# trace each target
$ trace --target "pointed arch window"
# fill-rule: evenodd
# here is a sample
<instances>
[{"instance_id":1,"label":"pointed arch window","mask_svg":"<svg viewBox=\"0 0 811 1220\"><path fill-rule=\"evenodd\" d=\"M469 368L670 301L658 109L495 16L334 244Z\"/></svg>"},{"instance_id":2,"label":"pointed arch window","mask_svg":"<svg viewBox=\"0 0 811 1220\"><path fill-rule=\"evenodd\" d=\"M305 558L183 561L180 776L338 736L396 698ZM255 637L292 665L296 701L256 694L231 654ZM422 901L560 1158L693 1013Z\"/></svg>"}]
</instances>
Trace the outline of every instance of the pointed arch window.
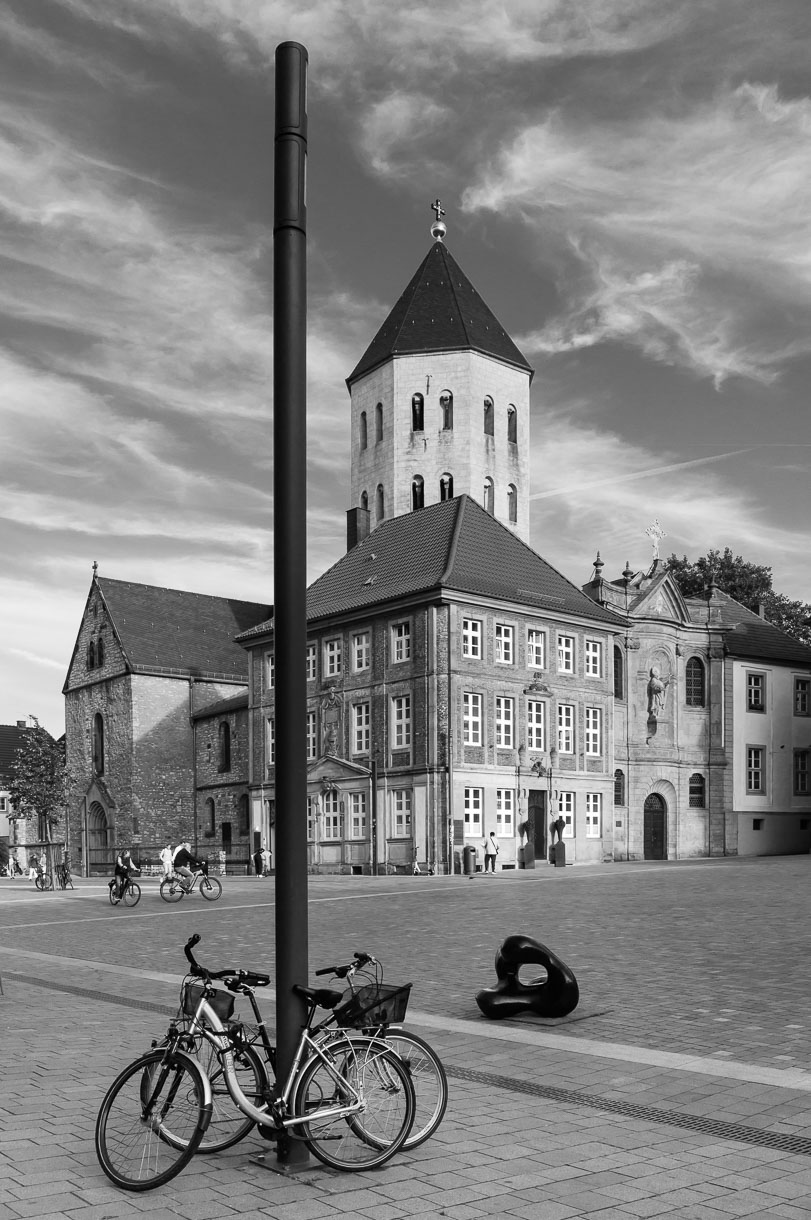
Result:
<instances>
[{"instance_id":1,"label":"pointed arch window","mask_svg":"<svg viewBox=\"0 0 811 1220\"><path fill-rule=\"evenodd\" d=\"M494 512L494 484L492 478L488 477L484 480L483 497L483 501L485 510L492 515Z\"/></svg>"},{"instance_id":2,"label":"pointed arch window","mask_svg":"<svg viewBox=\"0 0 811 1220\"><path fill-rule=\"evenodd\" d=\"M376 519L379 521L384 519L385 511L384 489L382 484L377 486L375 498L375 507Z\"/></svg>"},{"instance_id":3,"label":"pointed arch window","mask_svg":"<svg viewBox=\"0 0 811 1220\"><path fill-rule=\"evenodd\" d=\"M509 404L507 411L507 438L509 443L517 443L517 412L514 404Z\"/></svg>"},{"instance_id":4,"label":"pointed arch window","mask_svg":"<svg viewBox=\"0 0 811 1220\"><path fill-rule=\"evenodd\" d=\"M87 668L91 669L95 668L96 661L95 660L95 643L91 640L88 647L87 654Z\"/></svg>"},{"instance_id":5,"label":"pointed arch window","mask_svg":"<svg viewBox=\"0 0 811 1220\"><path fill-rule=\"evenodd\" d=\"M443 431L448 431L453 430L453 393L445 389L440 395L439 401L441 414L441 427Z\"/></svg>"},{"instance_id":6,"label":"pointed arch window","mask_svg":"<svg viewBox=\"0 0 811 1220\"><path fill-rule=\"evenodd\" d=\"M412 510L418 510L424 508L424 481L422 476L416 475L412 481Z\"/></svg>"},{"instance_id":7,"label":"pointed arch window","mask_svg":"<svg viewBox=\"0 0 811 1220\"><path fill-rule=\"evenodd\" d=\"M375 408L375 423L376 443L382 442L383 437L383 407L382 403L378 402Z\"/></svg>"},{"instance_id":8,"label":"pointed arch window","mask_svg":"<svg viewBox=\"0 0 811 1220\"><path fill-rule=\"evenodd\" d=\"M440 478L440 501L444 502L453 498L453 476L446 472Z\"/></svg>"},{"instance_id":9,"label":"pointed arch window","mask_svg":"<svg viewBox=\"0 0 811 1220\"><path fill-rule=\"evenodd\" d=\"M424 400L423 395L419 393L415 393L412 397L411 403L412 417L412 431L421 433L424 429Z\"/></svg>"},{"instance_id":10,"label":"pointed arch window","mask_svg":"<svg viewBox=\"0 0 811 1220\"><path fill-rule=\"evenodd\" d=\"M508 518L511 523L517 523L517 487L513 484L508 485Z\"/></svg>"},{"instance_id":11,"label":"pointed arch window","mask_svg":"<svg viewBox=\"0 0 811 1220\"><path fill-rule=\"evenodd\" d=\"M104 721L101 713L96 713L93 718L92 733L92 760L94 772L98 775L103 775L105 770L105 732Z\"/></svg>"},{"instance_id":12,"label":"pointed arch window","mask_svg":"<svg viewBox=\"0 0 811 1220\"><path fill-rule=\"evenodd\" d=\"M218 772L227 772L231 770L231 732L229 723L226 720L219 723L219 761Z\"/></svg>"},{"instance_id":13,"label":"pointed arch window","mask_svg":"<svg viewBox=\"0 0 811 1220\"><path fill-rule=\"evenodd\" d=\"M368 501L368 493L364 490L361 495L360 501L360 505L363 510L368 511L369 506Z\"/></svg>"},{"instance_id":14,"label":"pointed arch window","mask_svg":"<svg viewBox=\"0 0 811 1220\"><path fill-rule=\"evenodd\" d=\"M483 430L485 435L494 436L494 406L492 398L488 396L484 400L484 425Z\"/></svg>"},{"instance_id":15,"label":"pointed arch window","mask_svg":"<svg viewBox=\"0 0 811 1220\"><path fill-rule=\"evenodd\" d=\"M360 417L360 450L366 450L368 446L368 439L367 416L366 411L362 411Z\"/></svg>"},{"instance_id":16,"label":"pointed arch window","mask_svg":"<svg viewBox=\"0 0 811 1220\"><path fill-rule=\"evenodd\" d=\"M618 645L614 645L613 651L614 687L614 698L622 700L624 697L624 662L623 652Z\"/></svg>"},{"instance_id":17,"label":"pointed arch window","mask_svg":"<svg viewBox=\"0 0 811 1220\"><path fill-rule=\"evenodd\" d=\"M688 707L703 707L705 703L705 669L702 660L697 657L692 657L687 661L686 670L686 702Z\"/></svg>"}]
</instances>

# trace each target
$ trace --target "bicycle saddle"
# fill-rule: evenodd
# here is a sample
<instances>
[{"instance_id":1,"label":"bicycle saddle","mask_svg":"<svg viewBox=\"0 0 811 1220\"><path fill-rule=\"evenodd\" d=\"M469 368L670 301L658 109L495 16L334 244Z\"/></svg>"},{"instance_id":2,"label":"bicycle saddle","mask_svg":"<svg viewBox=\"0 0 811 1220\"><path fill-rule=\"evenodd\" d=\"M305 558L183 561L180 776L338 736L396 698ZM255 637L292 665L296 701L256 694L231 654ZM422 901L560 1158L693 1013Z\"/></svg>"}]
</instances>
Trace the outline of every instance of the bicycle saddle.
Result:
<instances>
[{"instance_id":1,"label":"bicycle saddle","mask_svg":"<svg viewBox=\"0 0 811 1220\"><path fill-rule=\"evenodd\" d=\"M326 1009L333 1009L344 997L342 992L327 988L314 989L296 984L291 988L295 994L309 1002Z\"/></svg>"}]
</instances>

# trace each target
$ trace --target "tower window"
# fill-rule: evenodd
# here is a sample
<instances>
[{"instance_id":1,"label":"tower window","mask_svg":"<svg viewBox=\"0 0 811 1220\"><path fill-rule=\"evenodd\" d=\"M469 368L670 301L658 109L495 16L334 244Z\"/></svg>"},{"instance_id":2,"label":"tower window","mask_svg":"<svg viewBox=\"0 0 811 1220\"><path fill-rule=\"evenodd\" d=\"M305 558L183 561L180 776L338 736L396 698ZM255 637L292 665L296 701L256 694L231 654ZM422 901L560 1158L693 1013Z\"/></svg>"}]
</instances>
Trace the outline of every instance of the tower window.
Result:
<instances>
[{"instance_id":1,"label":"tower window","mask_svg":"<svg viewBox=\"0 0 811 1220\"><path fill-rule=\"evenodd\" d=\"M494 406L492 398L488 396L484 400L484 425L483 430L485 435L494 436Z\"/></svg>"},{"instance_id":2,"label":"tower window","mask_svg":"<svg viewBox=\"0 0 811 1220\"><path fill-rule=\"evenodd\" d=\"M484 482L483 497L484 507L486 511L492 515L494 512L494 484L492 478L488 477Z\"/></svg>"},{"instance_id":3,"label":"tower window","mask_svg":"<svg viewBox=\"0 0 811 1220\"><path fill-rule=\"evenodd\" d=\"M368 511L369 506L368 501L368 493L364 490L361 495L360 501L360 505L362 509Z\"/></svg>"},{"instance_id":4,"label":"tower window","mask_svg":"<svg viewBox=\"0 0 811 1220\"><path fill-rule=\"evenodd\" d=\"M509 404L507 412L507 436L508 442L517 443L517 413L514 404Z\"/></svg>"},{"instance_id":5,"label":"tower window","mask_svg":"<svg viewBox=\"0 0 811 1220\"><path fill-rule=\"evenodd\" d=\"M510 484L508 488L508 515L510 523L517 523L517 490L514 484Z\"/></svg>"},{"instance_id":6,"label":"tower window","mask_svg":"<svg viewBox=\"0 0 811 1220\"><path fill-rule=\"evenodd\" d=\"M412 510L418 510L424 508L424 479L417 474L412 481Z\"/></svg>"},{"instance_id":7,"label":"tower window","mask_svg":"<svg viewBox=\"0 0 811 1220\"><path fill-rule=\"evenodd\" d=\"M424 400L422 394L416 392L412 397L411 407L412 411L412 431L421 433L424 429Z\"/></svg>"},{"instance_id":8,"label":"tower window","mask_svg":"<svg viewBox=\"0 0 811 1220\"><path fill-rule=\"evenodd\" d=\"M98 775L103 775L105 770L105 759L104 722L101 713L96 713L93 719L92 738L92 759L94 772Z\"/></svg>"},{"instance_id":9,"label":"tower window","mask_svg":"<svg viewBox=\"0 0 811 1220\"><path fill-rule=\"evenodd\" d=\"M367 415L365 411L362 411L360 417L360 449L365 450L368 445Z\"/></svg>"},{"instance_id":10,"label":"tower window","mask_svg":"<svg viewBox=\"0 0 811 1220\"><path fill-rule=\"evenodd\" d=\"M87 669L93 669L96 663L95 658L95 645L93 641L91 641L88 647L87 654Z\"/></svg>"},{"instance_id":11,"label":"tower window","mask_svg":"<svg viewBox=\"0 0 811 1220\"><path fill-rule=\"evenodd\" d=\"M378 485L376 491L375 501L376 519L379 521L384 519L385 513L384 490L382 485Z\"/></svg>"},{"instance_id":12,"label":"tower window","mask_svg":"<svg viewBox=\"0 0 811 1220\"><path fill-rule=\"evenodd\" d=\"M218 772L227 772L231 770L231 732L229 723L226 720L219 723L219 759Z\"/></svg>"},{"instance_id":13,"label":"tower window","mask_svg":"<svg viewBox=\"0 0 811 1220\"><path fill-rule=\"evenodd\" d=\"M453 496L453 476L449 473L445 473L440 478L440 501L450 500Z\"/></svg>"},{"instance_id":14,"label":"tower window","mask_svg":"<svg viewBox=\"0 0 811 1220\"><path fill-rule=\"evenodd\" d=\"M441 427L443 431L453 430L453 396L451 392L446 390L441 393L439 400L442 420Z\"/></svg>"},{"instance_id":15,"label":"tower window","mask_svg":"<svg viewBox=\"0 0 811 1220\"><path fill-rule=\"evenodd\" d=\"M375 410L376 432L376 443L382 442L383 437L383 408L382 403L377 403Z\"/></svg>"}]
</instances>

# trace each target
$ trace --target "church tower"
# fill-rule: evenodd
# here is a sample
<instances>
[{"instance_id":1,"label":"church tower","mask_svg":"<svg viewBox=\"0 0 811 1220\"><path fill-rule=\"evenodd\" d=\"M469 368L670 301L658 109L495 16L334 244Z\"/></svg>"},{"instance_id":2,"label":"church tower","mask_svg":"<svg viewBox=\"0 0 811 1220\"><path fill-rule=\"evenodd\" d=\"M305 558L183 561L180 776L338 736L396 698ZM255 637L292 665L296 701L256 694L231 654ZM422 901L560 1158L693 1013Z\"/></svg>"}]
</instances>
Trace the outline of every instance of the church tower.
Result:
<instances>
[{"instance_id":1,"label":"church tower","mask_svg":"<svg viewBox=\"0 0 811 1220\"><path fill-rule=\"evenodd\" d=\"M529 452L531 367L455 261L444 243L446 231L439 200L433 205L437 218L431 229L434 244L347 380L351 401L351 474L350 547L383 521L465 493L477 500L495 517L529 544Z\"/></svg>"}]
</instances>

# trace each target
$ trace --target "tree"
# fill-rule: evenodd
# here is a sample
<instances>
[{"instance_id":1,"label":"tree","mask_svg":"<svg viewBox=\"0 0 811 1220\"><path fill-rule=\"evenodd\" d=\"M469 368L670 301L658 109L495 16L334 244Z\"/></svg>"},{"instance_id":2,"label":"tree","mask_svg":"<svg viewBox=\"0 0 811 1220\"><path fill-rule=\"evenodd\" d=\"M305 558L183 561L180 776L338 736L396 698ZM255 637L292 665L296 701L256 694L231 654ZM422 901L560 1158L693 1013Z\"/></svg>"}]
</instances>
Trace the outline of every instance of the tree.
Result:
<instances>
[{"instance_id":1,"label":"tree","mask_svg":"<svg viewBox=\"0 0 811 1220\"><path fill-rule=\"evenodd\" d=\"M22 745L15 751L8 779L8 792L18 817L28 820L38 819L38 837L50 842L66 808L69 779L64 741L58 742L39 723L35 717L31 717L34 726L25 731Z\"/></svg>"},{"instance_id":2,"label":"tree","mask_svg":"<svg viewBox=\"0 0 811 1220\"><path fill-rule=\"evenodd\" d=\"M811 605L793 600L774 592L772 585L772 571L770 567L747 562L740 555L735 556L727 546L722 553L716 549L709 550L707 554L694 561L672 554L665 563L686 597L702 597L712 581L727 594L757 614L762 605L766 620L790 636L811 647Z\"/></svg>"}]
</instances>

